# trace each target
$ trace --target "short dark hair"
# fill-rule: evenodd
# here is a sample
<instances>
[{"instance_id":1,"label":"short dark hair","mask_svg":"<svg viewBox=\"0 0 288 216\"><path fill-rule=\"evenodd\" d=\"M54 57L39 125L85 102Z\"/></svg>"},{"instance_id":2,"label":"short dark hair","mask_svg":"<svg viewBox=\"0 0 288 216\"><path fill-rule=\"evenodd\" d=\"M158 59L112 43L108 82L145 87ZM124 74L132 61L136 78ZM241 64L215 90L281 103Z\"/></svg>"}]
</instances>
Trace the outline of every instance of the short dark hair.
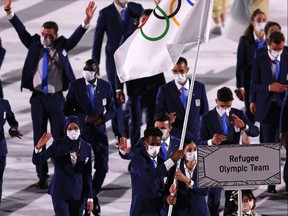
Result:
<instances>
[{"instance_id":1,"label":"short dark hair","mask_svg":"<svg viewBox=\"0 0 288 216\"><path fill-rule=\"evenodd\" d=\"M183 57L180 57L176 63L177 64L179 64L184 63L187 67L188 65L187 60Z\"/></svg>"},{"instance_id":2,"label":"short dark hair","mask_svg":"<svg viewBox=\"0 0 288 216\"><path fill-rule=\"evenodd\" d=\"M154 119L154 122L159 121L159 122L163 122L168 121L170 126L171 124L171 119L169 115L165 113L160 113L156 115Z\"/></svg>"},{"instance_id":3,"label":"short dark hair","mask_svg":"<svg viewBox=\"0 0 288 216\"><path fill-rule=\"evenodd\" d=\"M157 128L153 127L151 127L147 128L144 132L144 139L146 139L151 136L160 137L162 137L163 134L161 130Z\"/></svg>"},{"instance_id":4,"label":"short dark hair","mask_svg":"<svg viewBox=\"0 0 288 216\"><path fill-rule=\"evenodd\" d=\"M282 32L274 31L276 32L272 32L267 40L267 44L270 45L273 43L278 44L280 44L285 41L285 38Z\"/></svg>"},{"instance_id":5,"label":"short dark hair","mask_svg":"<svg viewBox=\"0 0 288 216\"><path fill-rule=\"evenodd\" d=\"M99 66L98 62L94 59L90 59L86 61L84 66L83 70L91 71L95 71L97 74L99 71Z\"/></svg>"},{"instance_id":6,"label":"short dark hair","mask_svg":"<svg viewBox=\"0 0 288 216\"><path fill-rule=\"evenodd\" d=\"M281 25L279 23L272 21L268 21L265 26L264 31L265 35L267 35L270 28L270 27L276 25L281 31Z\"/></svg>"},{"instance_id":7,"label":"short dark hair","mask_svg":"<svg viewBox=\"0 0 288 216\"><path fill-rule=\"evenodd\" d=\"M146 16L150 16L153 11L153 9L146 9L142 12L141 16L146 15Z\"/></svg>"},{"instance_id":8,"label":"short dark hair","mask_svg":"<svg viewBox=\"0 0 288 216\"><path fill-rule=\"evenodd\" d=\"M253 193L252 190L242 190L242 197L246 196L247 197L250 199L253 199L254 200L254 204L251 209L253 210L256 206L256 198ZM238 201L238 190L234 191L232 191L232 193L230 197L230 201Z\"/></svg>"},{"instance_id":9,"label":"short dark hair","mask_svg":"<svg viewBox=\"0 0 288 216\"><path fill-rule=\"evenodd\" d=\"M56 34L58 33L58 26L56 22L52 21L48 21L46 22L41 26L44 28L49 29L53 29Z\"/></svg>"},{"instance_id":10,"label":"short dark hair","mask_svg":"<svg viewBox=\"0 0 288 216\"><path fill-rule=\"evenodd\" d=\"M224 87L220 88L217 92L217 98L219 101L226 102L233 100L234 100L233 95L233 94L230 88L226 87Z\"/></svg>"}]
</instances>

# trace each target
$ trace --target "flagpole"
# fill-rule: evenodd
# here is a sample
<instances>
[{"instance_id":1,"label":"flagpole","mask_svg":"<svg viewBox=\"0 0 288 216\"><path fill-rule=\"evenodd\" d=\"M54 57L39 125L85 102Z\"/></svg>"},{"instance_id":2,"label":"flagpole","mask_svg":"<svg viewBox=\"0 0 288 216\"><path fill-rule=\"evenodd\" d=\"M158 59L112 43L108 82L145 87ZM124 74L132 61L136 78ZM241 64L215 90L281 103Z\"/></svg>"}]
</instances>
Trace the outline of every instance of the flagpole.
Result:
<instances>
[{"instance_id":1,"label":"flagpole","mask_svg":"<svg viewBox=\"0 0 288 216\"><path fill-rule=\"evenodd\" d=\"M204 13L206 8L206 3L209 2L205 0L201 0L204 1L204 4L202 8L200 23L199 32L197 42L197 49L196 54L194 67L193 72L191 77L191 81L188 93L188 98L183 125L180 143L179 150L182 150L184 145L185 135L187 130L187 126L189 115L191 104L194 86L194 81L195 81L197 65L200 51L201 38L203 26ZM166 216L170 216L172 215L173 205L169 205L168 215ZM181 159L177 161L177 163L176 172L180 167L180 163ZM178 181L174 178L173 184L176 186L177 182ZM177 194L173 194L174 196Z\"/></svg>"}]
</instances>

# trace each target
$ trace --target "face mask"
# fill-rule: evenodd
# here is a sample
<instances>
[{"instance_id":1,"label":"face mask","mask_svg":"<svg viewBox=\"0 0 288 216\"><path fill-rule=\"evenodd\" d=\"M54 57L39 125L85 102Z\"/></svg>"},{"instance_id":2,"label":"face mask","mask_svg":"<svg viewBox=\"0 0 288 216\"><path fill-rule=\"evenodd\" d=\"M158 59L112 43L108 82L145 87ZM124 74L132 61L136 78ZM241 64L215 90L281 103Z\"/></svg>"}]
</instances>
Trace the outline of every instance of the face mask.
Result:
<instances>
[{"instance_id":1,"label":"face mask","mask_svg":"<svg viewBox=\"0 0 288 216\"><path fill-rule=\"evenodd\" d=\"M266 22L259 22L261 23L256 23L255 30L255 31L259 32L263 32L266 24Z\"/></svg>"},{"instance_id":2,"label":"face mask","mask_svg":"<svg viewBox=\"0 0 288 216\"><path fill-rule=\"evenodd\" d=\"M125 4L129 1L127 0L120 0L118 1L122 4Z\"/></svg>"},{"instance_id":3,"label":"face mask","mask_svg":"<svg viewBox=\"0 0 288 216\"><path fill-rule=\"evenodd\" d=\"M187 161L197 161L197 151L193 151L191 152L187 152L185 158Z\"/></svg>"},{"instance_id":4,"label":"face mask","mask_svg":"<svg viewBox=\"0 0 288 216\"><path fill-rule=\"evenodd\" d=\"M163 134L161 140L162 138L162 140L166 138L168 134L168 129L160 129Z\"/></svg>"},{"instance_id":5,"label":"face mask","mask_svg":"<svg viewBox=\"0 0 288 216\"><path fill-rule=\"evenodd\" d=\"M180 84L186 81L187 79L187 74L185 73L181 74L174 74L174 80L178 83Z\"/></svg>"},{"instance_id":6,"label":"face mask","mask_svg":"<svg viewBox=\"0 0 288 216\"><path fill-rule=\"evenodd\" d=\"M147 152L149 155L150 156L153 158L155 158L158 154L160 150L160 146L152 146L148 145L147 150Z\"/></svg>"},{"instance_id":7,"label":"face mask","mask_svg":"<svg viewBox=\"0 0 288 216\"><path fill-rule=\"evenodd\" d=\"M68 131L67 129L66 135L67 133L67 138L68 136L70 140L77 140L79 138L80 134L80 130L70 130Z\"/></svg>"},{"instance_id":8,"label":"face mask","mask_svg":"<svg viewBox=\"0 0 288 216\"><path fill-rule=\"evenodd\" d=\"M278 51L280 52L270 49L272 50L269 50L270 53L272 57L276 59L277 57L278 59L278 55L279 57L282 53L282 51Z\"/></svg>"},{"instance_id":9,"label":"face mask","mask_svg":"<svg viewBox=\"0 0 288 216\"><path fill-rule=\"evenodd\" d=\"M91 71L83 70L82 73L85 80L89 82L90 81L91 81L96 78L96 72L95 71Z\"/></svg>"},{"instance_id":10,"label":"face mask","mask_svg":"<svg viewBox=\"0 0 288 216\"><path fill-rule=\"evenodd\" d=\"M220 117L221 116L225 114L228 116L229 116L229 111L230 113L231 108L229 108L225 109L219 106L218 105L217 109L219 113Z\"/></svg>"},{"instance_id":11,"label":"face mask","mask_svg":"<svg viewBox=\"0 0 288 216\"><path fill-rule=\"evenodd\" d=\"M45 37L41 36L41 44L45 47L50 47L52 45L53 39L51 36L47 36Z\"/></svg>"}]
</instances>

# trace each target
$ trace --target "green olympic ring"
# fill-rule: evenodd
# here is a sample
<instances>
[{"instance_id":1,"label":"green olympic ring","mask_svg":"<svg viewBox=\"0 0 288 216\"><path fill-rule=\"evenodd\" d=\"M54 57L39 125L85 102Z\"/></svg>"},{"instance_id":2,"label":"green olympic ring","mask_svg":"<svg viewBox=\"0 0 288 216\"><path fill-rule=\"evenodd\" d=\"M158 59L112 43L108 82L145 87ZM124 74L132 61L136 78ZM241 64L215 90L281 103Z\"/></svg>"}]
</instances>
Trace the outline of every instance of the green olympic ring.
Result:
<instances>
[{"instance_id":1,"label":"green olympic ring","mask_svg":"<svg viewBox=\"0 0 288 216\"><path fill-rule=\"evenodd\" d=\"M170 23L168 15L165 12L165 11L160 8L158 4L156 7L165 18L166 22L166 27L164 31L160 36L152 38L152 37L147 36L144 32L142 28L140 28L140 31L143 37L147 40L152 41L156 41L160 40L165 37L168 32L168 31L170 27Z\"/></svg>"}]
</instances>

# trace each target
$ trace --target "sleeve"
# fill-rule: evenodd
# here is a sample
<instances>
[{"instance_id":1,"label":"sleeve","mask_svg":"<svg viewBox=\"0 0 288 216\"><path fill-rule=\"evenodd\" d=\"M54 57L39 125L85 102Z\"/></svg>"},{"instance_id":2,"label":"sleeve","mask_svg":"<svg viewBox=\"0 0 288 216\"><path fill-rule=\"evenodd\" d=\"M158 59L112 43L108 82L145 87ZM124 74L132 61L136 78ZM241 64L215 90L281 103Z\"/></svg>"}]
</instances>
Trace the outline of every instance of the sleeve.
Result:
<instances>
[{"instance_id":1,"label":"sleeve","mask_svg":"<svg viewBox=\"0 0 288 216\"><path fill-rule=\"evenodd\" d=\"M160 87L157 94L156 99L155 115L156 114L168 112L166 104L165 96L163 87Z\"/></svg>"},{"instance_id":2,"label":"sleeve","mask_svg":"<svg viewBox=\"0 0 288 216\"><path fill-rule=\"evenodd\" d=\"M211 136L205 120L205 117L202 116L200 119L200 127L198 139L198 144L201 145L208 145L208 142L211 138Z\"/></svg>"},{"instance_id":3,"label":"sleeve","mask_svg":"<svg viewBox=\"0 0 288 216\"><path fill-rule=\"evenodd\" d=\"M71 50L79 43L81 39L84 35L87 30L86 28L82 27L82 25L79 25L76 29L68 39L65 38L65 47L66 51L70 51Z\"/></svg>"},{"instance_id":4,"label":"sleeve","mask_svg":"<svg viewBox=\"0 0 288 216\"><path fill-rule=\"evenodd\" d=\"M245 54L246 46L245 37L243 36L241 37L240 38L239 43L237 51L237 56L236 73L236 87L239 88L243 88L244 86L245 68L246 68L245 59Z\"/></svg>"},{"instance_id":5,"label":"sleeve","mask_svg":"<svg viewBox=\"0 0 288 216\"><path fill-rule=\"evenodd\" d=\"M205 86L203 83L202 93L201 96L202 94L201 101L202 99L201 104L201 106L200 115L202 115L207 112L209 111L209 107L207 97Z\"/></svg>"},{"instance_id":6,"label":"sleeve","mask_svg":"<svg viewBox=\"0 0 288 216\"><path fill-rule=\"evenodd\" d=\"M112 89L111 85L108 82L107 85L108 83L107 94L107 102L105 106L106 112L103 116L104 116L106 123L109 119L110 120L115 117L116 113L115 103L114 101Z\"/></svg>"},{"instance_id":7,"label":"sleeve","mask_svg":"<svg viewBox=\"0 0 288 216\"><path fill-rule=\"evenodd\" d=\"M83 187L84 193L87 199L88 198L93 198L92 185L92 164L91 149L91 145L86 143L89 147L87 151L88 151L88 160L86 164L85 162L83 173L83 183L84 183Z\"/></svg>"},{"instance_id":8,"label":"sleeve","mask_svg":"<svg viewBox=\"0 0 288 216\"><path fill-rule=\"evenodd\" d=\"M7 121L10 126L10 128L15 129L17 130L18 128L18 123L15 118L15 116L11 109L11 107L8 101L7 102Z\"/></svg>"},{"instance_id":9,"label":"sleeve","mask_svg":"<svg viewBox=\"0 0 288 216\"><path fill-rule=\"evenodd\" d=\"M94 59L100 63L100 61L101 51L104 34L106 30L106 26L105 15L102 9L99 13L99 14L96 27L95 29L93 42L92 57Z\"/></svg>"},{"instance_id":10,"label":"sleeve","mask_svg":"<svg viewBox=\"0 0 288 216\"><path fill-rule=\"evenodd\" d=\"M242 115L241 113L241 118L245 124L249 126L249 129L248 130L244 130L244 131L248 136L255 137L259 135L259 128L249 121L249 120L243 111L241 111Z\"/></svg>"}]
</instances>

